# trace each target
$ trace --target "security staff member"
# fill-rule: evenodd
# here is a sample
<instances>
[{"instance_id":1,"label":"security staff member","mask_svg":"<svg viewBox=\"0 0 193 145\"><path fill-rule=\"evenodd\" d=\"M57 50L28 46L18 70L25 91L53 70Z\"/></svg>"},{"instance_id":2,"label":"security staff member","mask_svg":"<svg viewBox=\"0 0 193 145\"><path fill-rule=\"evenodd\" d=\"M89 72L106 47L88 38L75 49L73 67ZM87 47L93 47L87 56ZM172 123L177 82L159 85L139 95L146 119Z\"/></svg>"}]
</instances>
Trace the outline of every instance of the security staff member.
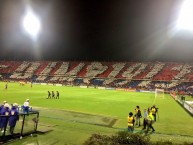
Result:
<instances>
[{"instance_id":1,"label":"security staff member","mask_svg":"<svg viewBox=\"0 0 193 145\"><path fill-rule=\"evenodd\" d=\"M155 130L153 126L152 125L154 122L154 115L153 117L152 112L148 112L147 121L147 129L146 133L148 133L150 127L151 128L153 133Z\"/></svg>"},{"instance_id":2,"label":"security staff member","mask_svg":"<svg viewBox=\"0 0 193 145\"><path fill-rule=\"evenodd\" d=\"M133 114L134 113L130 112L128 118L128 132L133 132L134 130L134 124L135 120L133 116Z\"/></svg>"}]
</instances>

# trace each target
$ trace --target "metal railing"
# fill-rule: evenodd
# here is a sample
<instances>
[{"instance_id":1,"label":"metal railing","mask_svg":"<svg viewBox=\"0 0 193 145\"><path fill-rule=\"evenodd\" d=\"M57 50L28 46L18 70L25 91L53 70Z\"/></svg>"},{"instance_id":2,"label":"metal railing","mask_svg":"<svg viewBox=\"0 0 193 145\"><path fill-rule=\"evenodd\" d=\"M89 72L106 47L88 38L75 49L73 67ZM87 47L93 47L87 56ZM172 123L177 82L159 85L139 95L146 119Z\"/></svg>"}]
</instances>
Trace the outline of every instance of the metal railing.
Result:
<instances>
[{"instance_id":1,"label":"metal railing","mask_svg":"<svg viewBox=\"0 0 193 145\"><path fill-rule=\"evenodd\" d=\"M32 134L37 132L38 123L39 117L39 111L31 111L27 114L28 113L21 113L18 115L7 116L5 115L0 115L0 129L1 127L0 136L0 144L9 141L11 139L22 138L24 136ZM19 118L14 128L11 128L10 123L10 117L14 117L14 116Z\"/></svg>"}]
</instances>

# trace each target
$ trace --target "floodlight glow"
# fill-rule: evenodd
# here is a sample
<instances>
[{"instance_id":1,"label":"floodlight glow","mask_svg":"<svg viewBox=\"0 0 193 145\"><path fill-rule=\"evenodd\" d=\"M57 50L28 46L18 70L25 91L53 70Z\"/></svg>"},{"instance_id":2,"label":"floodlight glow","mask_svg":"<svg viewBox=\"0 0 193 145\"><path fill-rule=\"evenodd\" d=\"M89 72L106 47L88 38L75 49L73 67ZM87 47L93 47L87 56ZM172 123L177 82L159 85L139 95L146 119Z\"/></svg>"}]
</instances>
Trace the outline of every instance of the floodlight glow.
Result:
<instances>
[{"instance_id":1,"label":"floodlight glow","mask_svg":"<svg viewBox=\"0 0 193 145\"><path fill-rule=\"evenodd\" d=\"M182 6L179 16L179 18L177 22L177 29L180 29L193 31L193 0L185 0Z\"/></svg>"},{"instance_id":2,"label":"floodlight glow","mask_svg":"<svg viewBox=\"0 0 193 145\"><path fill-rule=\"evenodd\" d=\"M25 30L32 38L36 39L39 32L40 32L41 26L40 22L36 16L35 16L31 10L28 10L26 14L23 19L23 26Z\"/></svg>"}]
</instances>

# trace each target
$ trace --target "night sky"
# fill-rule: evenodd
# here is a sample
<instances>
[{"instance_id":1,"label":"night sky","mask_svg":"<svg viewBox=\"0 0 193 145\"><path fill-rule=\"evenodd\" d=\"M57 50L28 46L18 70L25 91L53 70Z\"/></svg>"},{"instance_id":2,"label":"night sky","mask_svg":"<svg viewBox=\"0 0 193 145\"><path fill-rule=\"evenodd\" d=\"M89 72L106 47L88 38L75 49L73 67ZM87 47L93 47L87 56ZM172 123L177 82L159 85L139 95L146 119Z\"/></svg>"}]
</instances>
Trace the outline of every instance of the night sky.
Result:
<instances>
[{"instance_id":1,"label":"night sky","mask_svg":"<svg viewBox=\"0 0 193 145\"><path fill-rule=\"evenodd\" d=\"M183 0L33 0L29 1L23 0L0 0L0 60L32 60L75 61L160 61L186 61L193 62L193 35L189 33L179 32L177 34L171 35L171 31L177 19L180 5ZM36 44L24 33L21 27L21 17L24 13L26 4L30 5L34 11L41 19L43 29Z\"/></svg>"}]
</instances>

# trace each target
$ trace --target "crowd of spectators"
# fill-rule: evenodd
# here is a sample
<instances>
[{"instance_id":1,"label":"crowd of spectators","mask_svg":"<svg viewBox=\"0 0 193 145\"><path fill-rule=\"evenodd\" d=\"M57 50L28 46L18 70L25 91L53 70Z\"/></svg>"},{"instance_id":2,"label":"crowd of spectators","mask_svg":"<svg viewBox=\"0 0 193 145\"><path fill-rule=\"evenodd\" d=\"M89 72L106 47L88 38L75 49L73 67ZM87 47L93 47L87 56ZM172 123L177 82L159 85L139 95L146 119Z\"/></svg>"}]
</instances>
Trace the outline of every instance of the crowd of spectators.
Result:
<instances>
[{"instance_id":1,"label":"crowd of spectators","mask_svg":"<svg viewBox=\"0 0 193 145\"><path fill-rule=\"evenodd\" d=\"M31 62L25 61L21 62L5 61L0 61L0 79L2 80L21 81L19 80L40 83L59 83L63 85L84 85L91 86L110 87L129 88L150 89L159 88L167 90L172 90L174 89L186 91L188 87L193 86L193 65L189 63L173 63L153 62L155 63L147 62L113 62L109 63L101 62L55 62L49 61L45 62L41 61L37 62ZM191 93L191 89L188 89L188 92Z\"/></svg>"}]
</instances>

